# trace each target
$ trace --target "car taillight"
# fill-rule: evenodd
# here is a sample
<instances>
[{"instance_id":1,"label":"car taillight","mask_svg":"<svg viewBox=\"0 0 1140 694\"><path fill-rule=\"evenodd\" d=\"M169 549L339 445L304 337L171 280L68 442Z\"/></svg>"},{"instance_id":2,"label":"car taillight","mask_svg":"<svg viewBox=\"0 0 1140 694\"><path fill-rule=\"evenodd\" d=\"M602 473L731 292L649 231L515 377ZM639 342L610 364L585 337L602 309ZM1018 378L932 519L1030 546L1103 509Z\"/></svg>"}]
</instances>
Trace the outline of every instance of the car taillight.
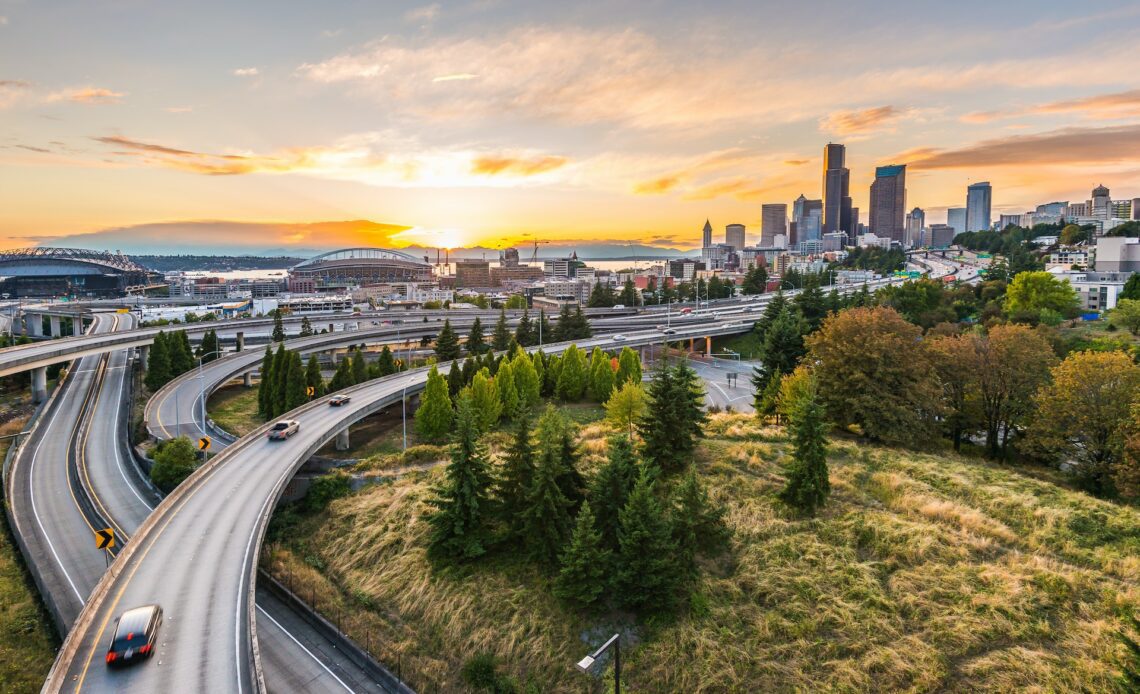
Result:
<instances>
[{"instance_id":1,"label":"car taillight","mask_svg":"<svg viewBox=\"0 0 1140 694\"><path fill-rule=\"evenodd\" d=\"M145 655L149 653L152 647L150 644L148 644L143 646L138 650L141 654Z\"/></svg>"},{"instance_id":2,"label":"car taillight","mask_svg":"<svg viewBox=\"0 0 1140 694\"><path fill-rule=\"evenodd\" d=\"M114 662L117 658L117 654L114 652L108 652L106 656L106 663L110 663Z\"/></svg>"}]
</instances>

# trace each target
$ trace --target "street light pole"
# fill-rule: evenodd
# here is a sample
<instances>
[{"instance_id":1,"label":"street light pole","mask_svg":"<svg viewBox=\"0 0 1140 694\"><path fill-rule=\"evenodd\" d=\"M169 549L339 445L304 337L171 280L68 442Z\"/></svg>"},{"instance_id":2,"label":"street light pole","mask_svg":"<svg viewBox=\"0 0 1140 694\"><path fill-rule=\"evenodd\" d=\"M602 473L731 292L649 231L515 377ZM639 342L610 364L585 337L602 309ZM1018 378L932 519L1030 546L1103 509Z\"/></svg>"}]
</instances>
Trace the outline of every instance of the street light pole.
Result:
<instances>
[{"instance_id":1,"label":"street light pole","mask_svg":"<svg viewBox=\"0 0 1140 694\"><path fill-rule=\"evenodd\" d=\"M604 652L612 646L614 650L614 668L615 677L614 694L621 694L621 680L620 633L614 635L605 643L593 653L586 656L575 665L582 672L588 674L597 659L601 657Z\"/></svg>"},{"instance_id":2,"label":"street light pole","mask_svg":"<svg viewBox=\"0 0 1140 694\"><path fill-rule=\"evenodd\" d=\"M206 427L206 416L203 373L203 364L206 357L216 354L221 354L222 350L214 350L198 357L198 377L200 388L199 398L200 404L201 428L203 434L207 434Z\"/></svg>"}]
</instances>

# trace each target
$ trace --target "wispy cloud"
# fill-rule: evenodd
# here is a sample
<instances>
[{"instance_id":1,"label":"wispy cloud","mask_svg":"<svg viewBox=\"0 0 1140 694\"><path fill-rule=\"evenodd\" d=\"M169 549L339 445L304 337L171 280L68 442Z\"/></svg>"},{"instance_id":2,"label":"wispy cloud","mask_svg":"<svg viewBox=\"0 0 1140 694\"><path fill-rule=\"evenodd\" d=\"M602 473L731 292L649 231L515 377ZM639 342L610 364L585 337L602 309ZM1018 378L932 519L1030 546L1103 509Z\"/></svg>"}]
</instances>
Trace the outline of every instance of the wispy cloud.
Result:
<instances>
[{"instance_id":1,"label":"wispy cloud","mask_svg":"<svg viewBox=\"0 0 1140 694\"><path fill-rule=\"evenodd\" d=\"M405 12L404 17L406 21L414 23L428 23L433 21L441 14L441 6L437 3L412 9Z\"/></svg>"},{"instance_id":2,"label":"wispy cloud","mask_svg":"<svg viewBox=\"0 0 1140 694\"><path fill-rule=\"evenodd\" d=\"M809 160L805 159L787 159L782 162L788 166L801 166L809 163Z\"/></svg>"},{"instance_id":3,"label":"wispy cloud","mask_svg":"<svg viewBox=\"0 0 1140 694\"><path fill-rule=\"evenodd\" d=\"M888 128L910 114L910 111L890 105L858 110L846 110L833 112L820 119L819 127L822 132L843 136L864 135Z\"/></svg>"},{"instance_id":4,"label":"wispy cloud","mask_svg":"<svg viewBox=\"0 0 1140 694\"><path fill-rule=\"evenodd\" d=\"M248 67L246 68L239 68L232 70L232 75L240 77L255 77L259 75L260 71L258 67Z\"/></svg>"},{"instance_id":5,"label":"wispy cloud","mask_svg":"<svg viewBox=\"0 0 1140 694\"><path fill-rule=\"evenodd\" d=\"M0 26L6 26L9 24L9 20L7 16L0 15Z\"/></svg>"},{"instance_id":6,"label":"wispy cloud","mask_svg":"<svg viewBox=\"0 0 1140 694\"><path fill-rule=\"evenodd\" d=\"M1031 110L1037 113L1067 113L1078 112L1097 118L1116 118L1140 116L1140 88L1127 91L1104 94L1043 104Z\"/></svg>"},{"instance_id":7,"label":"wispy cloud","mask_svg":"<svg viewBox=\"0 0 1140 694\"><path fill-rule=\"evenodd\" d=\"M51 102L67 101L76 103L91 104L119 104L126 93L117 92L107 88L89 86L85 87L67 89L55 92L47 96L46 101Z\"/></svg>"},{"instance_id":8,"label":"wispy cloud","mask_svg":"<svg viewBox=\"0 0 1140 694\"><path fill-rule=\"evenodd\" d=\"M923 169L975 168L988 167L1021 167L1037 165L1086 164L1109 164L1140 160L1140 125L1127 125L1118 127L1090 128L1072 127L1041 133L986 140L963 148L942 150L929 148L914 150L898 155L898 159Z\"/></svg>"},{"instance_id":9,"label":"wispy cloud","mask_svg":"<svg viewBox=\"0 0 1140 694\"><path fill-rule=\"evenodd\" d=\"M491 155L483 155L475 158L472 163L471 172L475 174L490 175L509 174L523 176L532 176L548 172L566 165L569 161L565 157L548 155L531 157L522 157Z\"/></svg>"},{"instance_id":10,"label":"wispy cloud","mask_svg":"<svg viewBox=\"0 0 1140 694\"><path fill-rule=\"evenodd\" d=\"M163 109L163 110L169 113L178 114L189 113L193 111L193 106L170 106Z\"/></svg>"},{"instance_id":11,"label":"wispy cloud","mask_svg":"<svg viewBox=\"0 0 1140 694\"><path fill-rule=\"evenodd\" d=\"M657 194L663 194L673 190L682 182L682 176L679 174L673 174L646 181L635 183L633 189L635 193L648 195Z\"/></svg>"},{"instance_id":12,"label":"wispy cloud","mask_svg":"<svg viewBox=\"0 0 1140 694\"><path fill-rule=\"evenodd\" d=\"M443 75L432 78L432 83L455 81L463 81L475 79L479 76L471 73L454 73L456 74Z\"/></svg>"}]
</instances>

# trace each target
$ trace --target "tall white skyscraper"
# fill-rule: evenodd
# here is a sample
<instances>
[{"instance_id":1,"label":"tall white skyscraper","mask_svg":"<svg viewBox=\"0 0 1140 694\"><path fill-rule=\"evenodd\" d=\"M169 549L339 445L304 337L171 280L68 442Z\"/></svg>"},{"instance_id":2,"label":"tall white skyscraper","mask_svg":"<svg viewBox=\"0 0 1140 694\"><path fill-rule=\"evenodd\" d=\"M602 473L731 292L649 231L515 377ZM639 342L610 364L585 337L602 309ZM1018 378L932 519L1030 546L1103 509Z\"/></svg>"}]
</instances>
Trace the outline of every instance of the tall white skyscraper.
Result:
<instances>
[{"instance_id":1,"label":"tall white skyscraper","mask_svg":"<svg viewBox=\"0 0 1140 694\"><path fill-rule=\"evenodd\" d=\"M987 181L969 185L967 191L966 216L966 231L978 231L989 230L991 226L992 187Z\"/></svg>"}]
</instances>

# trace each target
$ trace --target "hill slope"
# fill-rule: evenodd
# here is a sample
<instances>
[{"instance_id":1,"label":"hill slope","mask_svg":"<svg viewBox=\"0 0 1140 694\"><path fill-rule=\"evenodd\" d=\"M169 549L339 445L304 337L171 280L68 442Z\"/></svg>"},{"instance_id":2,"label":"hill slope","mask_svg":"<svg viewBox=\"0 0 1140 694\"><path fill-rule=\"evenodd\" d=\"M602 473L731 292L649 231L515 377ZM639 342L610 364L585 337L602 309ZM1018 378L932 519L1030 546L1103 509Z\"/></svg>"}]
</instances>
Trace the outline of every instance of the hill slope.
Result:
<instances>
[{"instance_id":1,"label":"hill slope","mask_svg":"<svg viewBox=\"0 0 1140 694\"><path fill-rule=\"evenodd\" d=\"M623 653L625 680L638 691L1112 691L1120 616L1140 606L1140 513L1009 470L955 456L925 455L835 441L830 456L833 497L818 520L790 518L774 495L782 485L787 445L779 429L762 429L742 415L715 415L697 461L714 497L725 503L734 535L729 552L708 564L687 609L675 619L636 627L641 644ZM545 577L510 557L500 556L464 572L432 573L424 555L423 499L438 470L364 490L309 518L284 518L290 540L267 547L267 565L298 587L335 592L346 628L387 663L400 662L407 680L422 690L463 690L459 669L476 652L491 651L517 680L545 691L583 691L583 677L572 666L588 650L581 639L614 632L623 615L586 616L565 609L550 597ZM604 451L604 426L592 424L582 435L587 464L593 467Z\"/></svg>"}]
</instances>

